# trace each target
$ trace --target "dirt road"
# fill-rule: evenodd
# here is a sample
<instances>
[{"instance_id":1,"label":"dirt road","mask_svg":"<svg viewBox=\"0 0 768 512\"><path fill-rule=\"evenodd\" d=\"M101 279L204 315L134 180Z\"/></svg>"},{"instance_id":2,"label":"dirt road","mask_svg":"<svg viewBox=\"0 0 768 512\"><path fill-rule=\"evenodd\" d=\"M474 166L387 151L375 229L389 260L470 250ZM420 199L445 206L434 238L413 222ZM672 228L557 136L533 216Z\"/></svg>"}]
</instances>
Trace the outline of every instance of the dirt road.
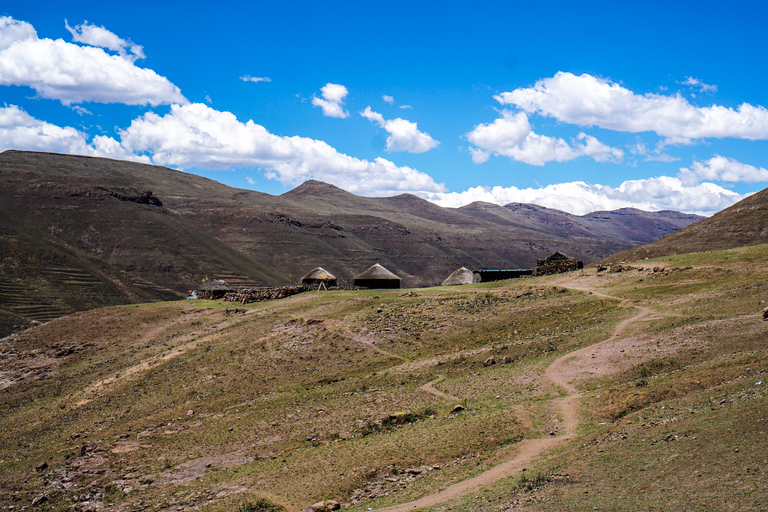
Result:
<instances>
[{"instance_id":1,"label":"dirt road","mask_svg":"<svg viewBox=\"0 0 768 512\"><path fill-rule=\"evenodd\" d=\"M563 395L553 400L552 405L561 419L556 435L521 441L518 445L519 449L514 457L474 477L454 484L438 492L414 501L378 510L384 512L403 512L437 505L475 492L497 481L516 475L554 448L572 439L579 424L578 410L582 396L573 384L575 380L616 371L616 362L633 356L626 351L642 350L645 343L628 336L632 326L655 312L649 308L634 306L624 300L619 306L638 309L636 314L616 325L607 339L559 357L548 366L543 377L562 389ZM575 281L561 281L558 285L589 292L606 298L622 300L596 292L586 283ZM433 382L422 387L425 391L438 394Z\"/></svg>"}]
</instances>

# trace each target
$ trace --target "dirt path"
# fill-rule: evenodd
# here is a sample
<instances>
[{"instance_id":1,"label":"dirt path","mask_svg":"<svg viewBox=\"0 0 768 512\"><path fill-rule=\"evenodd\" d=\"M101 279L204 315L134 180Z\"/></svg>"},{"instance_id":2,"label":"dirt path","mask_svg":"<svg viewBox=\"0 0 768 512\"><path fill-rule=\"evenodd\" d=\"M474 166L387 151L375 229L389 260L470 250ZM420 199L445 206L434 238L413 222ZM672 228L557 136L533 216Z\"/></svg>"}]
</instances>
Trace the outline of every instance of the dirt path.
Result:
<instances>
[{"instance_id":1,"label":"dirt path","mask_svg":"<svg viewBox=\"0 0 768 512\"><path fill-rule=\"evenodd\" d=\"M137 377L142 374L169 360L180 356L202 344L210 340L214 342L220 331L240 322L241 318L234 318L227 321L222 322L216 330L203 334L192 332L179 336L176 340L185 342L166 351L144 359L140 362L130 367L122 369L109 376L95 382L80 391L81 397L74 405L78 407L85 405L108 391L111 386L115 386ZM182 317L160 326L144 334L141 338L154 339L170 328L192 321Z\"/></svg>"},{"instance_id":2,"label":"dirt path","mask_svg":"<svg viewBox=\"0 0 768 512\"><path fill-rule=\"evenodd\" d=\"M552 401L552 405L562 419L556 431L557 435L525 440L518 443L518 452L512 459L497 465L475 477L456 483L436 493L411 502L380 509L381 512L404 512L436 505L473 493L497 481L516 475L552 449L572 439L575 435L579 423L578 410L582 396L572 382L578 378L595 374L590 369L598 368L608 359L619 355L624 356L625 337L634 324L656 312L648 308L635 306L626 301L622 301L619 307L633 307L637 309L636 314L618 323L607 339L559 357L544 370L544 377L563 390L564 395ZM596 292L582 282L568 281L557 284L592 293L598 296L617 300L621 299ZM421 387L422 390L441 396L441 392L433 388L434 381Z\"/></svg>"},{"instance_id":3,"label":"dirt path","mask_svg":"<svg viewBox=\"0 0 768 512\"><path fill-rule=\"evenodd\" d=\"M438 390L439 389L434 388L434 384L436 384L445 379L445 377L441 375L435 380L423 385L419 389L426 392L444 399L457 402L461 402L460 398Z\"/></svg>"}]
</instances>

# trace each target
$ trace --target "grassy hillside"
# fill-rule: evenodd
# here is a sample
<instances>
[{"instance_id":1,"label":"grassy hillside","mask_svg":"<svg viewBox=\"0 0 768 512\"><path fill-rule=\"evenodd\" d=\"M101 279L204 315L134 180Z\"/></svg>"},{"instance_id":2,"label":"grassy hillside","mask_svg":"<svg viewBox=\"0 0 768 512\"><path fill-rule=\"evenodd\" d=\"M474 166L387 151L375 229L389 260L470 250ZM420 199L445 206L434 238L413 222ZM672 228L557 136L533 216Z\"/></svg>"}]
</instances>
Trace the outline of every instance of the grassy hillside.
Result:
<instances>
[{"instance_id":1,"label":"grassy hillside","mask_svg":"<svg viewBox=\"0 0 768 512\"><path fill-rule=\"evenodd\" d=\"M601 260L603 262L632 261L669 255L708 251L715 251L737 247L768 243L768 189L765 189L708 218L699 221L662 237L652 243L617 253Z\"/></svg>"},{"instance_id":2,"label":"grassy hillside","mask_svg":"<svg viewBox=\"0 0 768 512\"><path fill-rule=\"evenodd\" d=\"M99 259L68 245L22 221L7 211L0 209L0 244L2 251L0 258L0 337L33 325L81 310L86 310L111 305L146 302L159 299L171 300L179 297L177 293L136 279Z\"/></svg>"},{"instance_id":3,"label":"grassy hillside","mask_svg":"<svg viewBox=\"0 0 768 512\"><path fill-rule=\"evenodd\" d=\"M312 292L281 300L248 305L202 301L120 306L71 315L0 340L0 381L0 506L54 510L268 510L269 503L292 511L329 498L347 504L352 511L376 509L425 498L432 510L596 510L766 510L768 467L763 444L768 425L768 324L761 315L768 293L768 244L713 253L674 256L601 272L591 268L565 275L457 287L410 290ZM460 492L456 482L482 483Z\"/></svg>"}]
</instances>

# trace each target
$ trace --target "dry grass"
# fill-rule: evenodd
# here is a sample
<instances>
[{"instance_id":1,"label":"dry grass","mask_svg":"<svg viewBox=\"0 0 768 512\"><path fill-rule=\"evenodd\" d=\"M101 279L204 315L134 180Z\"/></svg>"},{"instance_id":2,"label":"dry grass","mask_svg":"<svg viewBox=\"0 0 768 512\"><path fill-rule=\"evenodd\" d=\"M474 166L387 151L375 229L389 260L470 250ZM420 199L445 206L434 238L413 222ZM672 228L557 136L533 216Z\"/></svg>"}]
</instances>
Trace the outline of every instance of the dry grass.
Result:
<instances>
[{"instance_id":1,"label":"dry grass","mask_svg":"<svg viewBox=\"0 0 768 512\"><path fill-rule=\"evenodd\" d=\"M616 300L562 287L556 276L486 285L412 290L310 293L284 300L238 307L246 312L226 312L230 304L192 301L112 308L73 315L0 341L5 387L0 396L0 506L22 508L36 499L37 508L62 511L77 503L100 502L108 510L197 508L214 511L278 504L291 511L324 499L346 500L356 488L377 480L393 487L389 496L352 507L359 510L407 501L477 473L513 454L517 440L546 435L553 420L547 404L558 394L540 375L553 358L607 338L613 327L633 313ZM672 346L674 351L650 351L640 363L620 366L615 373L579 383L587 391L579 439L531 468L526 477L497 482L481 493L436 509L497 510L524 505L527 510L667 510L692 506L697 510L725 510L732 501L741 510L761 510L768 465L760 444L767 428L768 350L765 345L766 323L759 318L768 271L768 247L668 260L660 264L687 269L662 274L639 270L604 276L585 269L578 278L606 292L660 312L642 323L633 338L649 347ZM406 486L386 483L382 476L409 468L437 464L443 469L425 472ZM427 382L460 399L464 412L451 412L457 402L419 389Z\"/></svg>"}]
</instances>

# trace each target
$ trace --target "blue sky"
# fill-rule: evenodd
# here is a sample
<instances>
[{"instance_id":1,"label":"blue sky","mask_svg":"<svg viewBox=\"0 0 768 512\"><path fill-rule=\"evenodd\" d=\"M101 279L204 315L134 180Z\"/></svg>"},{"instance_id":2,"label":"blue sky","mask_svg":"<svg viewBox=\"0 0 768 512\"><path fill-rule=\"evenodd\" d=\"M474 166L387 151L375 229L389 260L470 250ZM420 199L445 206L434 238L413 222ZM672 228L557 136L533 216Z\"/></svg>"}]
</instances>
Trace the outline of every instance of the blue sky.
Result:
<instances>
[{"instance_id":1,"label":"blue sky","mask_svg":"<svg viewBox=\"0 0 768 512\"><path fill-rule=\"evenodd\" d=\"M200 174L233 186L280 194L309 179L320 179L360 195L383 196L410 192L445 206L458 206L478 200L498 203L529 202L578 214L627 206L650 210L673 209L710 215L768 184L768 102L765 25L768 9L763 2L552 2L536 5L531 2L337 2L328 7L314 2L170 3L10 2L0 9L0 148L51 151L137 160Z\"/></svg>"}]
</instances>

